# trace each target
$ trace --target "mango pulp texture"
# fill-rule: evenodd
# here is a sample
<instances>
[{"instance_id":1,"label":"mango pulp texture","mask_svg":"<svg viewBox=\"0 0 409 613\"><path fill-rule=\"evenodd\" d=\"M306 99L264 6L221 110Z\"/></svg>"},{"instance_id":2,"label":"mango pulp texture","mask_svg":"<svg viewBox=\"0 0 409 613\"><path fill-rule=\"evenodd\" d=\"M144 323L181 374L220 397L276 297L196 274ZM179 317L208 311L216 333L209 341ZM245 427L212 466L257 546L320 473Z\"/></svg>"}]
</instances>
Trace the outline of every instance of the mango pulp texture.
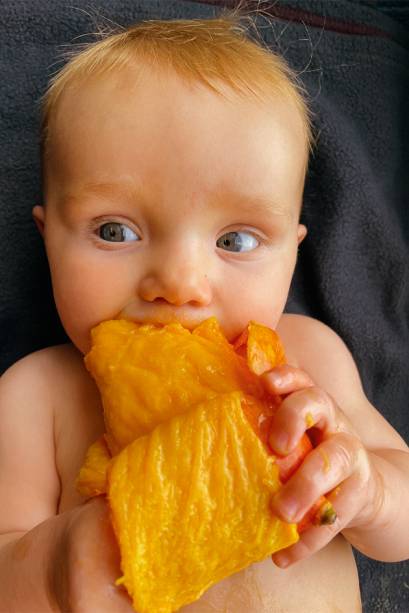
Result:
<instances>
[{"instance_id":1,"label":"mango pulp texture","mask_svg":"<svg viewBox=\"0 0 409 613\"><path fill-rule=\"evenodd\" d=\"M116 583L124 584L138 613L170 613L199 598L211 585L293 543L299 539L296 525L284 523L274 516L269 507L271 497L281 486L275 459L261 439L263 419L274 412L279 400L266 393L258 375L286 360L276 332L252 321L233 345L227 340L213 316L191 331L176 323L160 326L116 320L101 323L92 330L92 347L84 362L100 389L107 433L90 447L77 481L78 490L85 496L105 494L108 499L114 531L120 548L122 577Z\"/></svg>"}]
</instances>

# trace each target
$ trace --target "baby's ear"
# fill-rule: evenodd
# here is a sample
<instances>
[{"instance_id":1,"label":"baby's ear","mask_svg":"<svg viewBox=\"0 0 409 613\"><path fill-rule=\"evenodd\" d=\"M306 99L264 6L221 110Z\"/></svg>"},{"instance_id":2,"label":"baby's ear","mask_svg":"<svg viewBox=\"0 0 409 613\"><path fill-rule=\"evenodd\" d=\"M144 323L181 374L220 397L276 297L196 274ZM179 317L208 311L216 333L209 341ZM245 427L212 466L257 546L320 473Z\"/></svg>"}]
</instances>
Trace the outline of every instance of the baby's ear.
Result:
<instances>
[{"instance_id":1,"label":"baby's ear","mask_svg":"<svg viewBox=\"0 0 409 613\"><path fill-rule=\"evenodd\" d=\"M35 205L32 210L32 213L34 221L42 237L44 238L44 222L45 216L44 207L40 205Z\"/></svg>"},{"instance_id":2,"label":"baby's ear","mask_svg":"<svg viewBox=\"0 0 409 613\"><path fill-rule=\"evenodd\" d=\"M301 224L299 224L297 233L298 235L298 245L303 241L307 233L307 229L305 225Z\"/></svg>"}]
</instances>

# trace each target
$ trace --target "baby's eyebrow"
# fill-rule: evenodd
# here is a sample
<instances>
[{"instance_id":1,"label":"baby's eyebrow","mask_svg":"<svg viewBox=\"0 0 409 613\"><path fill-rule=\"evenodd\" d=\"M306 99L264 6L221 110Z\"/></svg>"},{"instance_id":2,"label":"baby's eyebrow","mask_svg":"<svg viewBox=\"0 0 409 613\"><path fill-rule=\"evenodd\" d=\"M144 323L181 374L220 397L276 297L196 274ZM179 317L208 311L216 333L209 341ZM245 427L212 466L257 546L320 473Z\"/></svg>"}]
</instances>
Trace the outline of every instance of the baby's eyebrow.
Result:
<instances>
[{"instance_id":1,"label":"baby's eyebrow","mask_svg":"<svg viewBox=\"0 0 409 613\"><path fill-rule=\"evenodd\" d=\"M219 193L211 202L215 209L222 207L229 208L233 211L250 214L260 215L264 214L285 217L293 217L294 213L294 207L290 205L284 205L276 201L271 197L267 195L247 194L234 192ZM135 199L140 194L136 185L133 186L128 183L118 183L107 182L103 183L85 183L77 193L69 193L62 197L63 201L79 201L87 195L92 195L106 197L124 197L131 200Z\"/></svg>"},{"instance_id":2,"label":"baby's eyebrow","mask_svg":"<svg viewBox=\"0 0 409 613\"><path fill-rule=\"evenodd\" d=\"M262 215L265 214L286 217L293 217L293 207L290 205L283 205L277 202L270 197L266 196L251 195L244 195L240 194L233 197L231 201L231 208L234 210L250 214ZM227 204L223 201L223 205Z\"/></svg>"},{"instance_id":3,"label":"baby's eyebrow","mask_svg":"<svg viewBox=\"0 0 409 613\"><path fill-rule=\"evenodd\" d=\"M86 195L92 195L105 197L110 196L125 196L128 198L134 196L134 191L129 184L125 183L126 184L110 183L107 182L103 183L88 183L83 185L76 191L71 191L62 195L61 199L63 202L70 201L81 201Z\"/></svg>"}]
</instances>

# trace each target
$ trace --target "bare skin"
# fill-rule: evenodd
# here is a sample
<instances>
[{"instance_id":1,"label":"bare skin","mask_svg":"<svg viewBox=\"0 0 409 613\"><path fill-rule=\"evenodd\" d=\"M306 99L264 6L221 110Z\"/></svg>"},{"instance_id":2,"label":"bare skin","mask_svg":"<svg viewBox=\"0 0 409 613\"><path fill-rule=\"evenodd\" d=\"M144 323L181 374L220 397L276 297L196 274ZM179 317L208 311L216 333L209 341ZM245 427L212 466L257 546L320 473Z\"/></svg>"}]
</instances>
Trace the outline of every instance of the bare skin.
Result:
<instances>
[{"instance_id":1,"label":"bare skin","mask_svg":"<svg viewBox=\"0 0 409 613\"><path fill-rule=\"evenodd\" d=\"M53 347L32 354L13 365L0 379L0 501L0 610L9 613L44 613L51 611L83 613L132 613L125 589L113 585L120 574L118 550L103 497L85 503L75 490L75 480L88 447L104 430L98 390L83 365L83 355L90 347L90 328L104 320L116 318L163 323L178 320L190 329L213 314L230 341L236 337L251 319L277 329L284 343L289 365L264 374L265 389L284 396L272 426L270 445L278 452L290 451L305 431L308 414L315 422L317 446L272 501L272 511L287 521L297 521L321 494L329 495L339 518L332 526L308 528L295 545L213 586L185 611L273 612L357 612L361 610L357 574L350 544L378 560L397 561L409 557L409 534L402 532L409 498L409 455L407 445L365 397L353 359L339 336L312 318L283 314L300 244L308 230L298 222L305 172L305 144L296 110L287 102L278 99L262 108L251 101L218 98L203 87L190 87L170 74L148 74L134 83L128 73L117 82L90 79L76 91L64 94L55 120L58 127L52 149L45 203L34 207L33 216L44 239L57 309L72 345ZM289 435L287 446L279 437Z\"/></svg>"}]
</instances>

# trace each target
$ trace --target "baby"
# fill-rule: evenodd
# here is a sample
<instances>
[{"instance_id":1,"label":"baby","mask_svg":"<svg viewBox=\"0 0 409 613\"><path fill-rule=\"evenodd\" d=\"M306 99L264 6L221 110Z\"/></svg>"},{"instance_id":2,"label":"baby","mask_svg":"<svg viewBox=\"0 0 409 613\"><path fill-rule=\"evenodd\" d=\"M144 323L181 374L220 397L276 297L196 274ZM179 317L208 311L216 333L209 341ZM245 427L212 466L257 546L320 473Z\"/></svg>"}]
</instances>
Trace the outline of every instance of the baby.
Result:
<instances>
[{"instance_id":1,"label":"baby","mask_svg":"<svg viewBox=\"0 0 409 613\"><path fill-rule=\"evenodd\" d=\"M199 600L180 609L185 613L214 612L352 613L361 611L359 584L352 546L374 559L393 562L409 557L406 511L409 501L409 449L401 437L366 399L353 358L341 339L325 325L309 317L283 313L300 244L308 231L299 221L311 136L308 109L293 74L281 59L246 36L233 12L210 20L143 22L88 46L55 77L44 100L44 203L33 208L33 216L45 243L57 309L71 343L39 350L15 363L0 379L0 535L0 612L12 613L74 612L79 613L132 612L129 596L115 581L121 574L118 549L103 496L87 501L76 492L75 481L88 447L105 431L99 392L84 366L83 356L90 348L90 329L101 321L118 318L163 324L177 320L190 329L215 314L229 340L234 340L251 319L277 330L284 344L289 365L275 368L262 376L266 389L283 397L269 438L272 449L282 454L290 451L313 422L315 448L270 504L273 512L285 521L298 521L323 493L331 500L338 516L333 525L309 527L296 544L210 587Z\"/></svg>"}]
</instances>

